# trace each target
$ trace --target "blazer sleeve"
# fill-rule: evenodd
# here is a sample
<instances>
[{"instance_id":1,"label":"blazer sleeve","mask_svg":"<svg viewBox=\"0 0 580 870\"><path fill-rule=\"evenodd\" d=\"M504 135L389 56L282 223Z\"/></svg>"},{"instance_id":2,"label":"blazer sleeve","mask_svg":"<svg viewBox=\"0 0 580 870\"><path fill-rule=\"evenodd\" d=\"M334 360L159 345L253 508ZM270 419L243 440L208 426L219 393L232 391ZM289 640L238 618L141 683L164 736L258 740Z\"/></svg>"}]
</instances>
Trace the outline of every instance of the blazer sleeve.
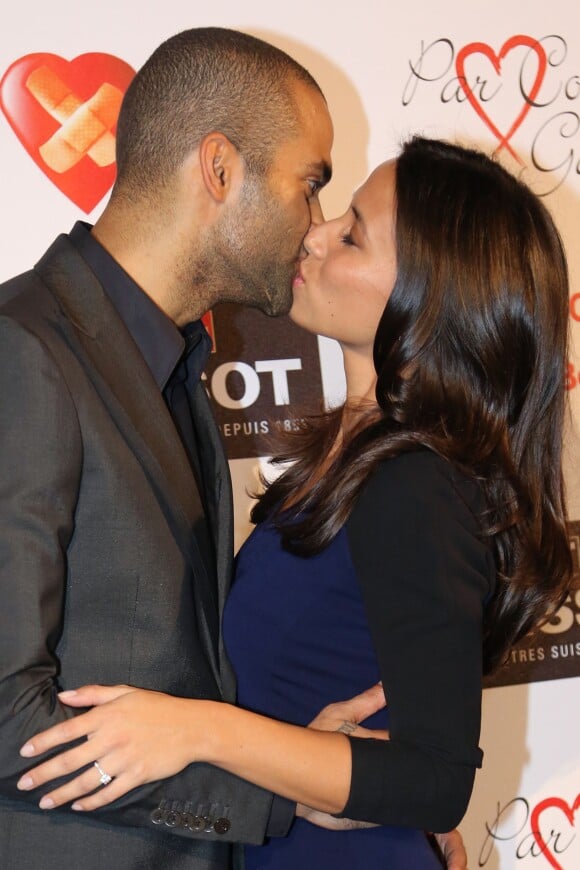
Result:
<instances>
[{"instance_id":1,"label":"blazer sleeve","mask_svg":"<svg viewBox=\"0 0 580 870\"><path fill-rule=\"evenodd\" d=\"M458 824L467 808L477 767L481 765L482 754L478 746L481 712L483 607L495 579L491 551L481 536L477 515L483 506L480 490L435 454L425 450L401 455L383 463L369 481L347 524L351 556L360 585L379 664L390 716L390 741L350 738L352 753L352 777L349 799L341 815L386 824L417 827L439 832L448 831Z\"/></svg>"},{"instance_id":2,"label":"blazer sleeve","mask_svg":"<svg viewBox=\"0 0 580 870\"><path fill-rule=\"evenodd\" d=\"M46 788L29 792L17 791L16 782L33 764L19 755L19 748L34 734L83 711L62 706L57 698L59 667L57 649L66 609L67 550L75 531L75 507L82 476L83 446L75 405L58 365L43 342L10 317L0 316L0 787L0 797L26 805L36 804ZM273 795L219 768L195 763L172 778L136 789L108 807L90 814L114 825L148 827L164 835L260 844L266 834L285 834L293 814L290 802L283 803L283 811L270 819ZM56 812L70 812L66 806Z\"/></svg>"},{"instance_id":3,"label":"blazer sleeve","mask_svg":"<svg viewBox=\"0 0 580 870\"><path fill-rule=\"evenodd\" d=\"M75 714L58 704L56 696L58 665L55 652L62 628L66 571L66 552L74 530L74 513L82 466L82 445L75 408L57 367L39 341L10 319L2 317L0 323L0 579L1 596L0 621L0 787L4 796L16 797L15 781L30 764L17 753L23 739Z\"/></svg>"}]
</instances>

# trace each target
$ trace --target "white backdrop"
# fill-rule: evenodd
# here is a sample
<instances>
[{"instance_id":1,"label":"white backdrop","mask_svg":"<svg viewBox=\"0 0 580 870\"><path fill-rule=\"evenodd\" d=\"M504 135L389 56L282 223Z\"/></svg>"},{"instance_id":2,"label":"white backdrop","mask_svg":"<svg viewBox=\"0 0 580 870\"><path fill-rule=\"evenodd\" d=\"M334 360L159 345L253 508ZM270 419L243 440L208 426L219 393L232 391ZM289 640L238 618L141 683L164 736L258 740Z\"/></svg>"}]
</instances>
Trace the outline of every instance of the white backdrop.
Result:
<instances>
[{"instance_id":1,"label":"white backdrop","mask_svg":"<svg viewBox=\"0 0 580 870\"><path fill-rule=\"evenodd\" d=\"M153 5L133 0L102 0L91 5L55 0L48 4L33 0L27 4L4 4L0 45L0 79L18 59L37 52L58 55L67 61L92 51L113 55L137 69L160 41L181 29L201 25L222 25L245 30L283 47L310 70L325 90L335 123L334 179L322 199L327 215L344 209L352 192L373 166L394 154L401 139L412 131L456 139L494 150L540 194L554 214L567 246L572 282L571 327L576 340L580 322L580 247L577 241L580 208L580 18L578 0L466 3L458 0L389 4L381 0L359 0L354 4L300 0L283 5L260 0L223 0L219 6L175 0ZM468 844L470 867L580 870L580 837L576 837L576 803L580 803L580 750L578 746L580 643L558 644L559 633L579 625L580 598L563 611L545 642L546 656L579 659L574 677L489 689L484 694L483 748L486 756L462 830ZM67 231L78 217L93 220L102 208L104 199L88 215L51 182L26 150L5 116L0 113L1 192L0 197L0 280L31 267L58 232ZM236 536L238 546L248 531L246 486L254 484L258 459L231 460L236 496ZM343 386L335 345L322 339L319 345L324 393L329 402L341 397ZM566 473L571 519L580 520L580 490L578 486L577 440L571 424L566 453ZM580 414L576 354L572 355L568 385L573 419ZM464 74L471 87L470 100L458 84L457 73ZM25 126L17 108L12 110L12 127Z\"/></svg>"}]
</instances>

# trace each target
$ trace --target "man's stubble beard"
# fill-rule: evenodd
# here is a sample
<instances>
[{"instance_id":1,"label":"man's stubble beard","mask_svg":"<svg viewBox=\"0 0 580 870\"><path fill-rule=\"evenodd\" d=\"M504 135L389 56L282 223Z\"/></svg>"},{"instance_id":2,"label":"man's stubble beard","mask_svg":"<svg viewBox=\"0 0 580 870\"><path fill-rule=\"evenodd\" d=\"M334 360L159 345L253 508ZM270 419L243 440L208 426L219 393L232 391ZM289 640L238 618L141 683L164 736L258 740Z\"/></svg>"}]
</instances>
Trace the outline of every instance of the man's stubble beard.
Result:
<instances>
[{"instance_id":1,"label":"man's stubble beard","mask_svg":"<svg viewBox=\"0 0 580 870\"><path fill-rule=\"evenodd\" d=\"M272 317L287 314L292 305L292 285L300 243L289 237L294 233L288 217L271 193L263 180L251 177L246 179L237 206L226 214L209 232L201 254L197 261L195 271L198 277L211 287L211 295L216 302L233 302L256 307Z\"/></svg>"}]
</instances>

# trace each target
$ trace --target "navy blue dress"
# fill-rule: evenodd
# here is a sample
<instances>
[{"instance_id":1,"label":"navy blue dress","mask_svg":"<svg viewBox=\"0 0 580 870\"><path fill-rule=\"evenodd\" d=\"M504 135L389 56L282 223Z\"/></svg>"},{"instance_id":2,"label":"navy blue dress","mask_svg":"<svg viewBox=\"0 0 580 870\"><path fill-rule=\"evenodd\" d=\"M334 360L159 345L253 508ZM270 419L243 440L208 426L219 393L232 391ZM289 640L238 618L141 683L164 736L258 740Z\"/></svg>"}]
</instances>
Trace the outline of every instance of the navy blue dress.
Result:
<instances>
[{"instance_id":1,"label":"navy blue dress","mask_svg":"<svg viewBox=\"0 0 580 870\"><path fill-rule=\"evenodd\" d=\"M270 525L257 526L237 557L236 579L225 608L224 627L226 646L238 679L238 702L245 708L295 724L307 725L326 704L353 696L381 679L357 580L350 557L346 533L343 529L323 553L305 560L282 550L278 533ZM245 846L246 870L369 870L383 867L392 870L429 870L440 867L423 832L408 828L380 827L346 831L327 831L297 818L287 838L272 838L265 846ZM388 712L382 711L364 723L373 728L388 728Z\"/></svg>"},{"instance_id":2,"label":"navy blue dress","mask_svg":"<svg viewBox=\"0 0 580 870\"><path fill-rule=\"evenodd\" d=\"M434 870L440 866L423 830L449 831L459 823L466 809L482 754L478 747L481 707L482 629L484 608L495 582L495 566L486 537L481 535L482 496L478 486L436 455L427 450L402 455L382 463L367 482L345 526L323 552L305 559L283 550L278 532L268 523L259 524L238 554L235 579L224 613L225 644L238 679L238 702L247 709L306 727L327 704L352 697L382 679L389 707L363 723L371 728L390 728L390 741L350 738L352 757L351 787L344 816L379 823L380 827L346 831L327 831L297 818L287 838L273 838L264 846L246 848L247 870L374 870Z\"/></svg>"}]
</instances>

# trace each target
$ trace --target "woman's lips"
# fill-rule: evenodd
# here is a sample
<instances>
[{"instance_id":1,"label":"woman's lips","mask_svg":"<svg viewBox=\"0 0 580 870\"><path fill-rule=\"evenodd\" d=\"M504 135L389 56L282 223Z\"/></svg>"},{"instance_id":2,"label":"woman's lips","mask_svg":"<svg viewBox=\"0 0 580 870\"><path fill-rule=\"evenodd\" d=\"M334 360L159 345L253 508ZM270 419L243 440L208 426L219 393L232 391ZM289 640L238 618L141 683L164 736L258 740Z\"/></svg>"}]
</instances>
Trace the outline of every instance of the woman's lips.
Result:
<instances>
[{"instance_id":1,"label":"woman's lips","mask_svg":"<svg viewBox=\"0 0 580 870\"><path fill-rule=\"evenodd\" d=\"M302 264L298 263L295 276L293 280L293 286L301 285L305 283L304 277L302 273L301 265Z\"/></svg>"}]
</instances>

